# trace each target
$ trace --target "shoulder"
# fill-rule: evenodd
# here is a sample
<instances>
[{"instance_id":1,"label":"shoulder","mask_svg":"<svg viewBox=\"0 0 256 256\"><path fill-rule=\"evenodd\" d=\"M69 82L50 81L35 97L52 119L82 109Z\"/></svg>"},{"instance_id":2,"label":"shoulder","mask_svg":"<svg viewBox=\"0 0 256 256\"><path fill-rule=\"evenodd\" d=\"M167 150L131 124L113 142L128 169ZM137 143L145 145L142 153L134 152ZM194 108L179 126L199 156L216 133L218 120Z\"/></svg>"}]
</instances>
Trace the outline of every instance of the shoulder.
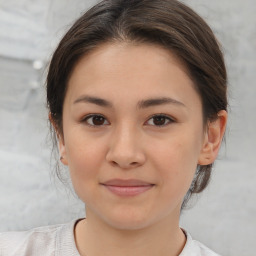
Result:
<instances>
[{"instance_id":1,"label":"shoulder","mask_svg":"<svg viewBox=\"0 0 256 256\"><path fill-rule=\"evenodd\" d=\"M27 231L9 232L0 233L0 256L12 256L17 255L22 256L29 255L34 256L34 255L38 256L69 255L77 255L77 253L73 233L73 229L75 224L78 220L73 220L70 222L65 224L61 224L41 227L35 228ZM60 253L64 249L66 250L65 254ZM67 252L70 254L66 254Z\"/></svg>"},{"instance_id":2,"label":"shoulder","mask_svg":"<svg viewBox=\"0 0 256 256\"><path fill-rule=\"evenodd\" d=\"M179 256L220 256L220 255L216 253L200 242L193 239L189 233L183 229L182 229L184 233L185 233L187 237L187 241L183 250Z\"/></svg>"}]
</instances>

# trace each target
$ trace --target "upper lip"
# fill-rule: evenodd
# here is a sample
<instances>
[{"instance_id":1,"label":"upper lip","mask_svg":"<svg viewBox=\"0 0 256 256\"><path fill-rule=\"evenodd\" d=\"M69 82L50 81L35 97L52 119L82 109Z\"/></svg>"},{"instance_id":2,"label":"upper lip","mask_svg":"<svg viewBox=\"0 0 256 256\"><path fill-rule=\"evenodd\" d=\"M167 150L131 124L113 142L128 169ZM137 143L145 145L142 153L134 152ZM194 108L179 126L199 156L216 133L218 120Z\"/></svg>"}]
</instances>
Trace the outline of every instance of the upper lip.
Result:
<instances>
[{"instance_id":1,"label":"upper lip","mask_svg":"<svg viewBox=\"0 0 256 256\"><path fill-rule=\"evenodd\" d=\"M100 184L111 186L120 186L127 187L132 186L130 187L135 186L145 186L154 185L154 184L140 180L134 179L126 179L128 180L120 179L112 179L110 180L109 180L105 182L104 182Z\"/></svg>"}]
</instances>

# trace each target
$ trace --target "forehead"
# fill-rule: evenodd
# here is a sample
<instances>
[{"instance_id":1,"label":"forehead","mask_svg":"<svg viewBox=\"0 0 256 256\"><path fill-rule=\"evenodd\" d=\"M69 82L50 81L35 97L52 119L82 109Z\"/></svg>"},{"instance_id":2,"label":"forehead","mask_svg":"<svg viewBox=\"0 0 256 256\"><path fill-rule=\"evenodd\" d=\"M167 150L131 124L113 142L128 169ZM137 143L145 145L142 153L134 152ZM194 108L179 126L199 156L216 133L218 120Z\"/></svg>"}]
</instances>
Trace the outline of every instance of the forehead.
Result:
<instances>
[{"instance_id":1,"label":"forehead","mask_svg":"<svg viewBox=\"0 0 256 256\"><path fill-rule=\"evenodd\" d=\"M120 66L120 64L125 64L131 68L155 68L155 73L159 70L156 70L157 67L162 68L169 64L177 67L189 76L189 73L183 60L180 58L173 52L159 45L151 43L144 43L122 42L108 42L99 45L91 51L80 58L78 62L75 66L71 75L72 77L82 65L85 68L98 67L102 69L102 73L105 71L110 71ZM129 71L127 68L127 72Z\"/></svg>"},{"instance_id":2,"label":"forehead","mask_svg":"<svg viewBox=\"0 0 256 256\"><path fill-rule=\"evenodd\" d=\"M183 62L174 54L160 46L151 44L134 44L122 42L123 43L107 43L100 46L88 54L82 57L75 67L68 82L68 95L73 98L78 96L83 93L98 94L109 96L117 95L118 97L124 95L128 98L129 94L134 99L141 97L165 96L166 93L170 93L178 99L182 94L195 93L194 85Z\"/></svg>"}]
</instances>

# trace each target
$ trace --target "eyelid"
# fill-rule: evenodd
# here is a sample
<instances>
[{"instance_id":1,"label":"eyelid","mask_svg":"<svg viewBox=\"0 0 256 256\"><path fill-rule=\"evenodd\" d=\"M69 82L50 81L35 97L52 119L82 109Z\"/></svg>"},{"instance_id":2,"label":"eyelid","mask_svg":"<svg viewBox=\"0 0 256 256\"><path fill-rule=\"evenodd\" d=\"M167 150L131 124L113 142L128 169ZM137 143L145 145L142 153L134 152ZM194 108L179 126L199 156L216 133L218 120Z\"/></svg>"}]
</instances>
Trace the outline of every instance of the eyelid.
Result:
<instances>
[{"instance_id":1,"label":"eyelid","mask_svg":"<svg viewBox=\"0 0 256 256\"><path fill-rule=\"evenodd\" d=\"M150 126L160 127L158 128L164 127L172 123L176 122L176 120L172 117L169 115L161 113L157 114L155 114L151 116L147 119L146 123L151 119L155 117L163 117L169 120L170 121L166 124L160 125L152 125Z\"/></svg>"},{"instance_id":2,"label":"eyelid","mask_svg":"<svg viewBox=\"0 0 256 256\"><path fill-rule=\"evenodd\" d=\"M88 114L82 118L81 122L83 123L85 122L87 126L95 128L101 127L107 125L109 125L110 124L106 118L105 119L104 115L95 113L91 114ZM106 122L107 120L108 124L97 125L93 125L88 123L87 120L92 117L96 117L95 116L104 118Z\"/></svg>"},{"instance_id":3,"label":"eyelid","mask_svg":"<svg viewBox=\"0 0 256 256\"><path fill-rule=\"evenodd\" d=\"M104 115L96 113L92 113L94 114L88 114L82 118L81 122L83 123L85 122L87 126L89 126L95 128L105 126L110 124L108 120L104 117ZM164 127L172 123L176 122L176 120L172 117L169 115L161 113L157 113L159 114L154 114L149 117L145 123L146 123L150 122L148 121L155 117L163 117L170 121L168 121L168 123L161 125L149 125L151 126L160 127L158 128ZM108 124L96 125L89 124L87 121L89 121L87 120L93 117L100 117L104 118L104 120L108 122Z\"/></svg>"}]
</instances>

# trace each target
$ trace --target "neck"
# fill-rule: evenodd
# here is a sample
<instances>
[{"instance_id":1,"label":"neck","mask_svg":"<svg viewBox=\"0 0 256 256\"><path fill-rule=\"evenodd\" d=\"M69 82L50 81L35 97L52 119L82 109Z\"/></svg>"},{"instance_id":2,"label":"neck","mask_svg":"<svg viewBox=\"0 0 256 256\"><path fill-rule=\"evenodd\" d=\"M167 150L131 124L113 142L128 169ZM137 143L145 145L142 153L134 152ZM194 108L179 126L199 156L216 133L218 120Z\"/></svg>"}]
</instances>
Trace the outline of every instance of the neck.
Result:
<instances>
[{"instance_id":1,"label":"neck","mask_svg":"<svg viewBox=\"0 0 256 256\"><path fill-rule=\"evenodd\" d=\"M101 221L94 215L87 211L87 218L84 220L79 222L75 230L75 237L78 250L81 256L97 256L101 255L108 256L118 256L122 255L129 256L135 255L160 256L178 256L185 245L186 239L184 234L179 227L179 218L175 222L170 218L166 218L148 227L134 230L122 230L114 228Z\"/></svg>"}]
</instances>

